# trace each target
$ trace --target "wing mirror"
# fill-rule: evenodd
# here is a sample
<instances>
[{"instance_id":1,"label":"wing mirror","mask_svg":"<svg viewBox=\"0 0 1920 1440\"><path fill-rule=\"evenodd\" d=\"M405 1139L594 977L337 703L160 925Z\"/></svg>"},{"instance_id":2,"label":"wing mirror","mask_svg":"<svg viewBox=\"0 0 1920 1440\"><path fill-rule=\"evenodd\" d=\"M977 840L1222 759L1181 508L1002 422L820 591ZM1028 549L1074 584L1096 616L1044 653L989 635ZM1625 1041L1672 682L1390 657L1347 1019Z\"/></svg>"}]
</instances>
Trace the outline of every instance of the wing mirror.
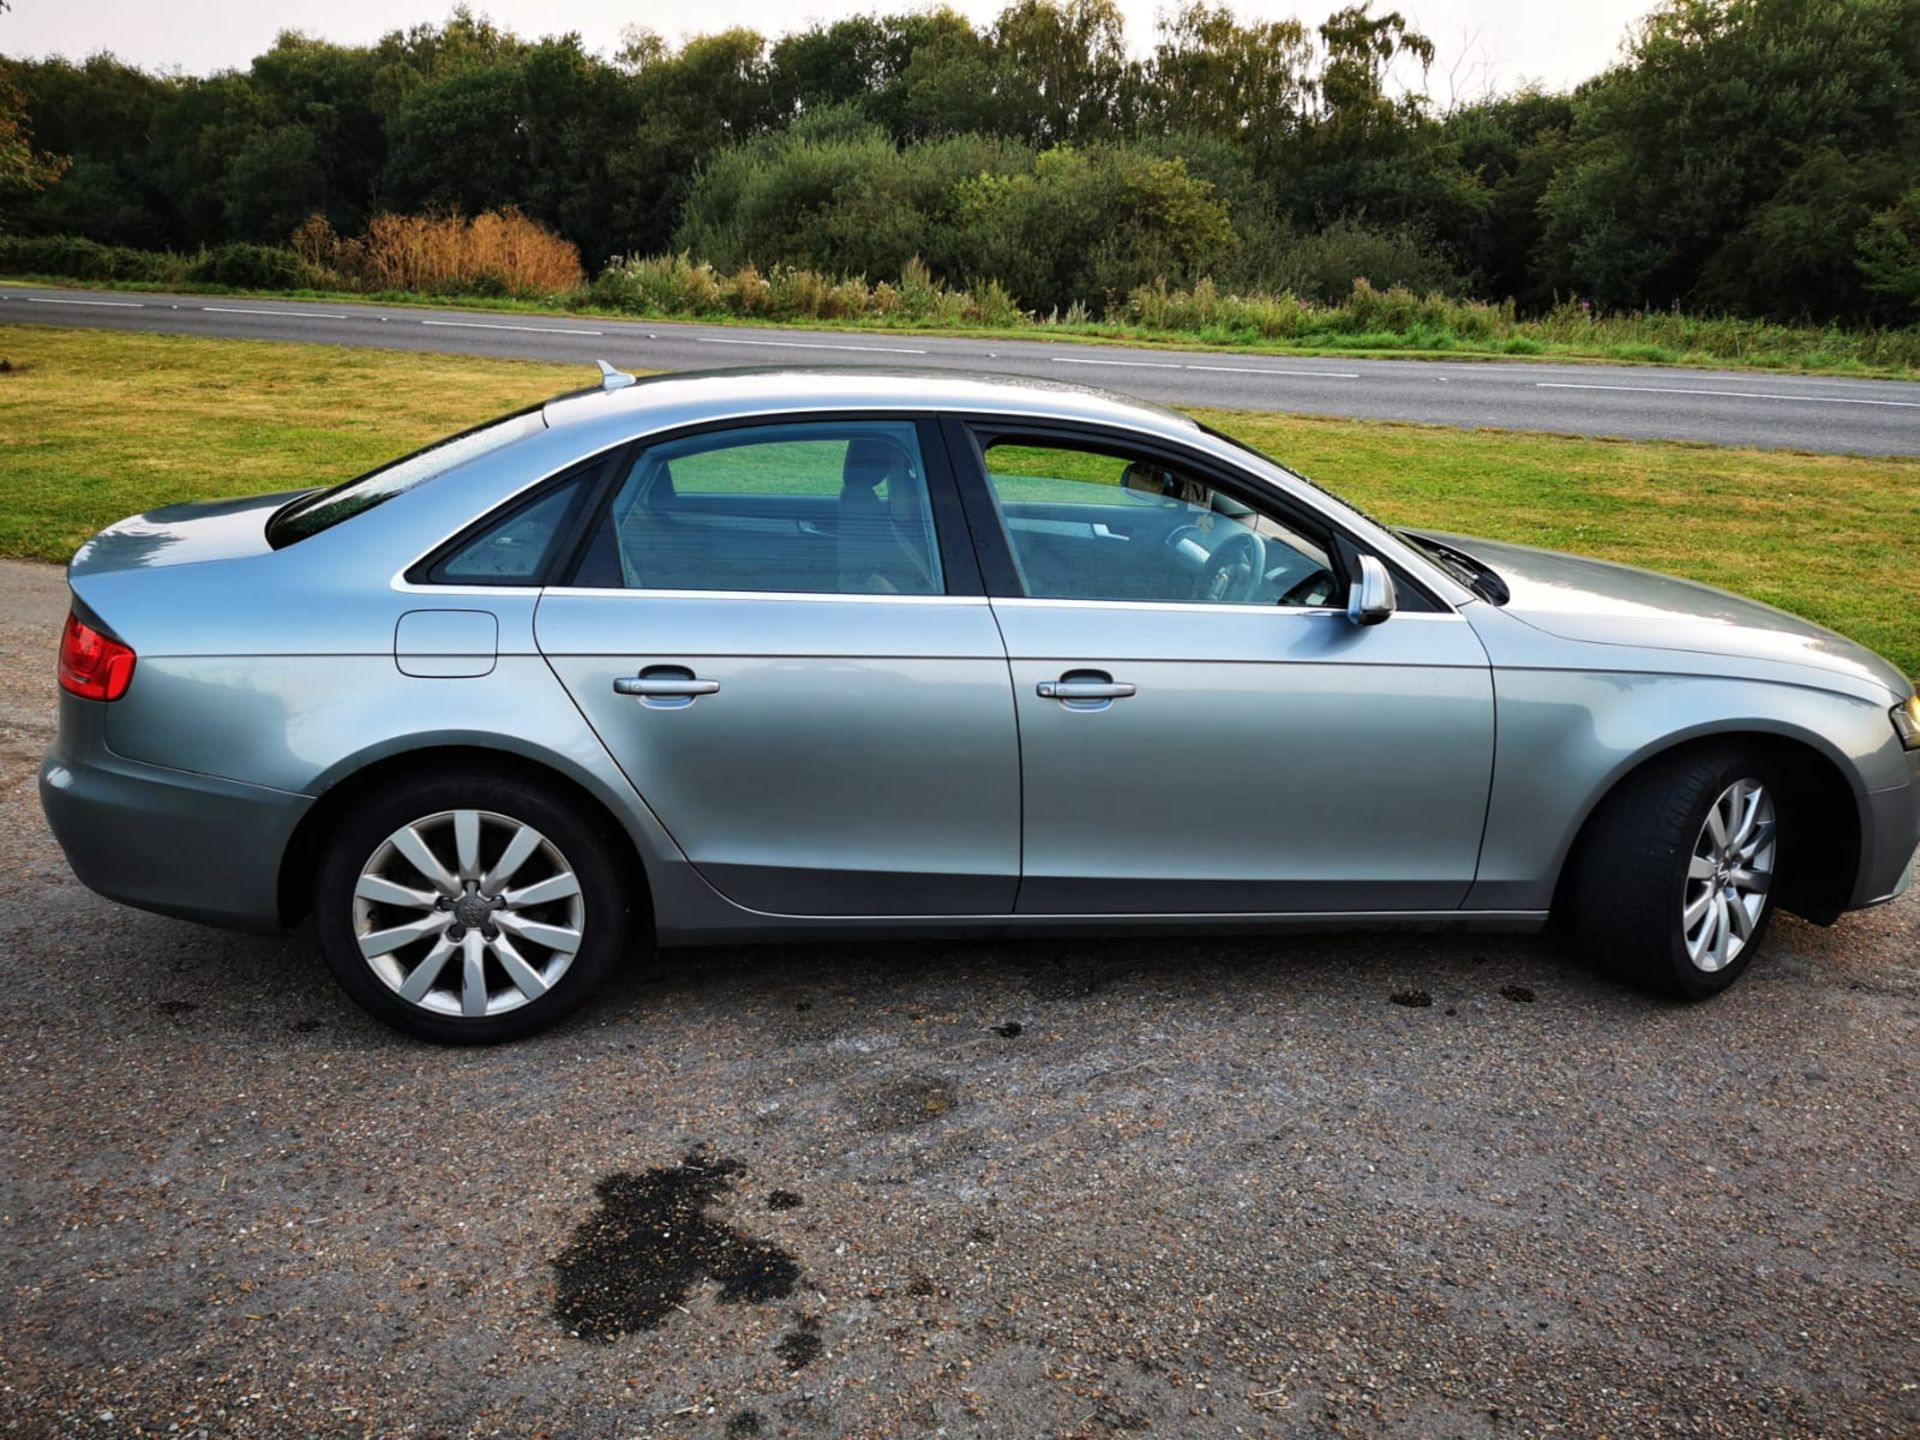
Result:
<instances>
[{"instance_id":1,"label":"wing mirror","mask_svg":"<svg viewBox=\"0 0 1920 1440\"><path fill-rule=\"evenodd\" d=\"M1382 561L1375 556L1363 554L1358 557L1358 577L1350 586L1348 617L1356 626L1370 626L1382 623L1392 616L1397 606L1396 588L1391 575Z\"/></svg>"},{"instance_id":2,"label":"wing mirror","mask_svg":"<svg viewBox=\"0 0 1920 1440\"><path fill-rule=\"evenodd\" d=\"M1178 482L1171 472L1144 462L1136 461L1128 464L1120 480L1122 489L1143 499L1165 503L1179 498Z\"/></svg>"}]
</instances>

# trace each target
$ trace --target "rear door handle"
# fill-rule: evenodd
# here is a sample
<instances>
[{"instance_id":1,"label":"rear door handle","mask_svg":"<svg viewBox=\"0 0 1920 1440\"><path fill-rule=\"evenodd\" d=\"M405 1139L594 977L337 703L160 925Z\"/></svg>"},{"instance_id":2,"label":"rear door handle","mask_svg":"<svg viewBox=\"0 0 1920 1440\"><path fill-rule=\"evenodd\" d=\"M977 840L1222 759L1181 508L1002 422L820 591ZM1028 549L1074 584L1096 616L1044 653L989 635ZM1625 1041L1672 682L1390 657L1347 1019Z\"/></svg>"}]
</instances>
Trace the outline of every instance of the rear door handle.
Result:
<instances>
[{"instance_id":1,"label":"rear door handle","mask_svg":"<svg viewBox=\"0 0 1920 1440\"><path fill-rule=\"evenodd\" d=\"M1043 681L1037 685L1036 692L1040 698L1068 701L1086 701L1109 700L1134 696L1138 688L1133 684L1124 682L1062 679L1057 681Z\"/></svg>"},{"instance_id":2,"label":"rear door handle","mask_svg":"<svg viewBox=\"0 0 1920 1440\"><path fill-rule=\"evenodd\" d=\"M622 695L649 698L680 697L689 698L717 693L721 689L719 681L700 679L669 679L638 677L618 677L613 682L613 690Z\"/></svg>"},{"instance_id":3,"label":"rear door handle","mask_svg":"<svg viewBox=\"0 0 1920 1440\"><path fill-rule=\"evenodd\" d=\"M697 678L689 668L675 665L646 666L637 676L620 676L613 679L613 689L617 694L639 698L642 704L654 708L678 709L691 705L697 697L715 694L721 689L720 681Z\"/></svg>"}]
</instances>

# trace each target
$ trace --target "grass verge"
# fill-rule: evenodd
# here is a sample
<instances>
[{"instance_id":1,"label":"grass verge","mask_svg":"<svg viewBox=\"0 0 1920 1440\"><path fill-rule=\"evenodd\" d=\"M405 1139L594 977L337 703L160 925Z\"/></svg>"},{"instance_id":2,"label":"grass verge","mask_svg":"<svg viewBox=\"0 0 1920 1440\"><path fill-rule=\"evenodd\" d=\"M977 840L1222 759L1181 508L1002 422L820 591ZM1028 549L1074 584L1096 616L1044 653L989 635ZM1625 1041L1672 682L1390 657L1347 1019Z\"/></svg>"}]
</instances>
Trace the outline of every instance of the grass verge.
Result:
<instances>
[{"instance_id":1,"label":"grass verge","mask_svg":"<svg viewBox=\"0 0 1920 1440\"><path fill-rule=\"evenodd\" d=\"M1915 575L1920 575L1920 460L1801 454L1226 411L1199 411L1199 418L1268 452L1393 523L1425 525L1626 561L1736 590L1837 628L1920 675L1920 629L1913 624ZM123 516L177 500L256 493L336 481L481 419L587 382L582 367L277 343L34 327L0 327L0 354L14 367L0 379L0 556L63 561L88 534Z\"/></svg>"},{"instance_id":2,"label":"grass verge","mask_svg":"<svg viewBox=\"0 0 1920 1440\"><path fill-rule=\"evenodd\" d=\"M1242 318L1196 316L1181 326L1120 319L1022 318L995 320L893 315L736 314L722 308L598 304L587 286L570 298L482 297L395 291L373 293L324 289L256 290L210 284L80 280L52 275L21 274L0 278L0 287L10 286L209 296L650 321L656 323L1019 340L1063 339L1119 347L1260 355L1499 362L1526 361L1690 368L1907 380L1920 379L1920 365L1905 358L1920 353L1920 333L1912 329L1874 332L1792 326L1757 321L1666 315L1588 317L1572 306L1540 319L1498 320L1483 334L1439 320L1400 317L1354 328L1348 317L1336 316L1292 339L1263 335ZM1485 310L1462 302L1433 302L1465 313Z\"/></svg>"}]
</instances>

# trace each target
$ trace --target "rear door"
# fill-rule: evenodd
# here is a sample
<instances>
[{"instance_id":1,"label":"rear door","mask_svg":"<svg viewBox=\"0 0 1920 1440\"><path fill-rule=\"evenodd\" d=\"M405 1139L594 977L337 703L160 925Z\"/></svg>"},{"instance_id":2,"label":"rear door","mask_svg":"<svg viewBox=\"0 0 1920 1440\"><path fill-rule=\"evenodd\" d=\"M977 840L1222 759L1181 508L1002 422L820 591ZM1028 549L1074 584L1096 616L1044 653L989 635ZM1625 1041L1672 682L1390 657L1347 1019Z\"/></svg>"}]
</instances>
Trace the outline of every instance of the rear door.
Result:
<instances>
[{"instance_id":1,"label":"rear door","mask_svg":"<svg viewBox=\"0 0 1920 1440\"><path fill-rule=\"evenodd\" d=\"M1489 662L1468 623L1402 575L1399 611L1383 624L1358 627L1344 614L1349 564L1325 519L1207 457L1095 427L1053 430L987 421L949 427L989 576L1011 663L1023 754L1024 876L1016 907L1020 914L1365 912L1456 909L1474 878L1490 782L1495 720Z\"/></svg>"},{"instance_id":2,"label":"rear door","mask_svg":"<svg viewBox=\"0 0 1920 1440\"><path fill-rule=\"evenodd\" d=\"M802 915L993 915L1011 910L1020 865L1018 748L1008 665L960 517L952 474L933 422L896 417L825 417L707 429L648 443L613 486L569 582L543 594L535 625L541 650L614 757L702 876L733 902L762 912Z\"/></svg>"}]
</instances>

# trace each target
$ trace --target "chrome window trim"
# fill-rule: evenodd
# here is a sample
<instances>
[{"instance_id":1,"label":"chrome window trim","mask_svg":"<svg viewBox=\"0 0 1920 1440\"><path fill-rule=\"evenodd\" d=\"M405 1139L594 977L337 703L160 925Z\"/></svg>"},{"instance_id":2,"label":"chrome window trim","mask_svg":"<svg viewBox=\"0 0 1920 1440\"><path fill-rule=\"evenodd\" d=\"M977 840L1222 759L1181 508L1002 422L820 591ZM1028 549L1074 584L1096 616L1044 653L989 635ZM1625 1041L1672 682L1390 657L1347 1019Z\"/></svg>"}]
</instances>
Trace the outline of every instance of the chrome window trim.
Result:
<instances>
[{"instance_id":1,"label":"chrome window trim","mask_svg":"<svg viewBox=\"0 0 1920 1440\"><path fill-rule=\"evenodd\" d=\"M789 601L843 603L873 603L986 606L989 602L986 596L954 595L915 595L882 593L814 592L762 590L652 589L641 587L577 587L556 585L538 591L544 596L576 596L588 598L635 597L678 600Z\"/></svg>"},{"instance_id":2,"label":"chrome window trim","mask_svg":"<svg viewBox=\"0 0 1920 1440\"><path fill-rule=\"evenodd\" d=\"M997 606L1038 608L1088 609L1220 614L1270 613L1294 617L1336 616L1345 619L1348 613L1345 607L1289 607L1277 605L1137 600L1100 600L1030 597L996 597L991 602ZM1445 621L1466 623L1465 617L1454 611L1439 612L1395 612L1393 623L1408 621Z\"/></svg>"},{"instance_id":3,"label":"chrome window trim","mask_svg":"<svg viewBox=\"0 0 1920 1440\"><path fill-rule=\"evenodd\" d=\"M417 584L405 579L406 571L419 562L417 558L394 577L390 588L396 593L418 595L462 596L504 596L537 597L542 593L542 587L519 585L428 584ZM420 558L433 552L431 546Z\"/></svg>"},{"instance_id":4,"label":"chrome window trim","mask_svg":"<svg viewBox=\"0 0 1920 1440\"><path fill-rule=\"evenodd\" d=\"M1097 419L1051 410L1007 413L926 401L883 401L857 408L868 413L922 415L938 420L1052 423L1104 431L1142 441L1192 450L1240 475L1249 486L1269 488L1308 509L1326 523L1373 536L1396 562L1414 573L1442 605L1453 611L1478 597L1424 555L1331 494L1267 460L1286 480L1276 481L1248 467L1246 453L1210 436L1194 421L1191 435L1153 429L1117 419ZM528 481L423 548L395 572L390 587L402 593L455 593L455 587L435 585L417 587L404 580L407 572L488 514L513 504L533 488L578 465L622 447L651 443L684 430L700 429L715 422L677 416L640 429L565 462ZM745 408L724 417L728 425L848 413L846 403ZM472 587L496 593L516 591L523 587ZM760 596L795 593L750 591L733 593ZM549 420L548 434L566 433ZM564 587L545 587L567 593L589 593ZM850 597L858 599L904 599L897 597ZM919 599L978 598L937 596ZM1105 604L1117 602L1041 602ZM622 591L612 593L669 593Z\"/></svg>"}]
</instances>

